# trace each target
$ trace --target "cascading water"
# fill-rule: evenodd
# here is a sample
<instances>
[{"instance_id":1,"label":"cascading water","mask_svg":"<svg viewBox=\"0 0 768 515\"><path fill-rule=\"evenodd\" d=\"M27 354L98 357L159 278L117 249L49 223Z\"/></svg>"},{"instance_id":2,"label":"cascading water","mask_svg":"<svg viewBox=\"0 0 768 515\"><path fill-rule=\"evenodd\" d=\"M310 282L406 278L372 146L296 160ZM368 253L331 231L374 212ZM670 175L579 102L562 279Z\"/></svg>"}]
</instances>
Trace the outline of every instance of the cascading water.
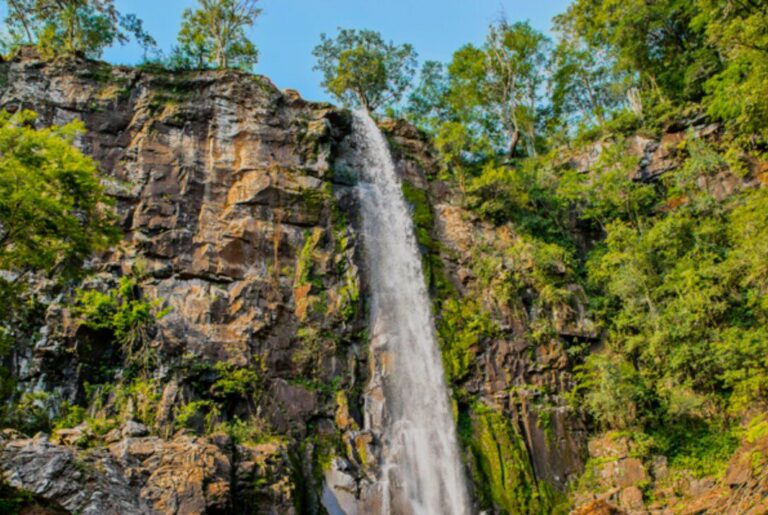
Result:
<instances>
[{"instance_id":1,"label":"cascading water","mask_svg":"<svg viewBox=\"0 0 768 515\"><path fill-rule=\"evenodd\" d=\"M436 340L430 300L426 287L412 221L386 140L368 113L359 112L354 114L352 139L360 174L358 189L362 218L362 229L371 298L370 328L372 353L375 371L369 388L380 390L383 398L376 404L369 395L366 401L366 427L376 426L383 450L381 474L377 485L384 513L445 514L469 514L469 502L441 360Z\"/></svg>"}]
</instances>

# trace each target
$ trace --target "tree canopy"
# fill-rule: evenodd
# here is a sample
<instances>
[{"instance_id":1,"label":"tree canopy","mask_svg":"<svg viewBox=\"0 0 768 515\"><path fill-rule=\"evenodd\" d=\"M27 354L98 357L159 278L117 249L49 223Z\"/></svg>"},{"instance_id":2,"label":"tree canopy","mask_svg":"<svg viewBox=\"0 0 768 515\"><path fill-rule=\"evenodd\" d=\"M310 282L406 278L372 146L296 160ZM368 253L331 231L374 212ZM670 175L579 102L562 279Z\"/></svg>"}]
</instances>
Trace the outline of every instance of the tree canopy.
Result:
<instances>
[{"instance_id":1,"label":"tree canopy","mask_svg":"<svg viewBox=\"0 0 768 515\"><path fill-rule=\"evenodd\" d=\"M178 37L179 45L171 59L178 66L202 68L237 68L250 71L258 60L258 51L245 32L254 25L262 10L257 7L258 0L198 0L198 7L194 9L186 9L183 13L183 21Z\"/></svg>"},{"instance_id":2,"label":"tree canopy","mask_svg":"<svg viewBox=\"0 0 768 515\"><path fill-rule=\"evenodd\" d=\"M115 240L116 233L110 199L105 195L94 161L81 153L73 144L83 130L82 123L74 122L64 126L39 129L31 127L37 116L28 110L12 115L6 112L0 113L0 270L18 273L43 271L65 276L77 275L85 258L89 257L94 250L103 249Z\"/></svg>"},{"instance_id":3,"label":"tree canopy","mask_svg":"<svg viewBox=\"0 0 768 515\"><path fill-rule=\"evenodd\" d=\"M116 8L113 0L5 0L7 8L6 26L11 39L10 45L27 44L37 44L44 53L49 55L76 54L96 58L100 57L104 49L116 43L125 44L133 37L145 50L155 46L155 40L144 31L142 21L132 14L122 14Z\"/></svg>"},{"instance_id":4,"label":"tree canopy","mask_svg":"<svg viewBox=\"0 0 768 515\"><path fill-rule=\"evenodd\" d=\"M372 112L384 107L392 106L402 98L409 86L415 72L417 55L412 46L407 44L401 45L385 42L379 33L368 30L341 29L335 38L330 38L325 34L321 34L321 43L315 47L313 54L317 59L316 69L323 73L323 87L345 105L360 107Z\"/></svg>"}]
</instances>

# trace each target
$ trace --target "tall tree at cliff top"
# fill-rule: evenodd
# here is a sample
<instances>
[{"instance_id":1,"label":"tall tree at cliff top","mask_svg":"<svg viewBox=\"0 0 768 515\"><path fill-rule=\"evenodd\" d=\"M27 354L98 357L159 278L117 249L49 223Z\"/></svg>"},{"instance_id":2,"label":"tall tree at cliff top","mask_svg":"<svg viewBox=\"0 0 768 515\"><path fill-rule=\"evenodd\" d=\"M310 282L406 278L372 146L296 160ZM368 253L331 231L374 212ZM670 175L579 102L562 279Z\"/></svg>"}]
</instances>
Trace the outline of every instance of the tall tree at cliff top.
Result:
<instances>
[{"instance_id":1,"label":"tall tree at cliff top","mask_svg":"<svg viewBox=\"0 0 768 515\"><path fill-rule=\"evenodd\" d=\"M573 132L574 129L603 124L611 114L626 104L630 92L634 92L633 76L617 69L613 55L604 47L589 47L574 28L574 20L566 16L555 17L555 28L559 38L551 58L551 73L549 79L549 89L551 97L550 128Z\"/></svg>"},{"instance_id":2,"label":"tall tree at cliff top","mask_svg":"<svg viewBox=\"0 0 768 515\"><path fill-rule=\"evenodd\" d=\"M569 19L574 29L593 48L609 49L615 58L617 67L624 72L635 74L646 91L651 90L673 101L698 100L703 96L703 82L720 68L719 55L708 42L700 25L692 23L700 11L699 2L692 0L660 0L649 2L645 0L576 0L559 20Z\"/></svg>"},{"instance_id":3,"label":"tall tree at cliff top","mask_svg":"<svg viewBox=\"0 0 768 515\"><path fill-rule=\"evenodd\" d=\"M392 106L401 100L410 85L415 72L417 55L412 46L408 44L400 45L385 42L379 33L367 30L340 29L335 39L323 34L319 45L314 48L313 55L318 59L315 69L322 72L324 76L323 85L328 92L345 104L366 109L371 112L384 107Z\"/></svg>"},{"instance_id":4,"label":"tall tree at cliff top","mask_svg":"<svg viewBox=\"0 0 768 515\"><path fill-rule=\"evenodd\" d=\"M537 110L547 60L548 40L527 23L509 23L503 20L490 27L485 44L481 47L467 45L455 53L449 68L450 83L447 100L460 121L487 139L508 156L514 156L521 141L525 144L526 151L530 155L535 153Z\"/></svg>"},{"instance_id":5,"label":"tall tree at cliff top","mask_svg":"<svg viewBox=\"0 0 768 515\"><path fill-rule=\"evenodd\" d=\"M246 31L253 26L261 11L257 6L258 0L199 0L198 9L188 9L184 11L182 26L178 36L179 45L172 59L178 65L202 69L211 67L223 69L227 68L252 69L258 59L258 51L253 43L248 39Z\"/></svg>"},{"instance_id":6,"label":"tall tree at cliff top","mask_svg":"<svg viewBox=\"0 0 768 515\"><path fill-rule=\"evenodd\" d=\"M46 55L74 54L97 58L101 55L104 49L116 43L125 44L133 37L145 50L155 46L155 40L145 32L141 21L135 15L119 13L112 0L6 0L7 10L6 24L12 47L21 44L37 44Z\"/></svg>"}]
</instances>

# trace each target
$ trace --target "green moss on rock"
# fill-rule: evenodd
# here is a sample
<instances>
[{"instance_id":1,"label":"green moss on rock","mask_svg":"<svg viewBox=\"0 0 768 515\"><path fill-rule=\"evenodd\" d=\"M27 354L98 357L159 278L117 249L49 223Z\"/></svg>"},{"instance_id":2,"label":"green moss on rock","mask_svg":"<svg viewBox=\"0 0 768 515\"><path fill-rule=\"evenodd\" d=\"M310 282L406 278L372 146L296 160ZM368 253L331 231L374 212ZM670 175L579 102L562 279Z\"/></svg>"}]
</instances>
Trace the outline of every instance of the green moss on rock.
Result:
<instances>
[{"instance_id":1,"label":"green moss on rock","mask_svg":"<svg viewBox=\"0 0 768 515\"><path fill-rule=\"evenodd\" d=\"M507 514L528 513L552 513L555 508L555 496L551 488L544 483L537 481L523 440L514 427L498 410L476 403L460 415L460 433L469 456L469 461L478 499L484 509L494 509Z\"/></svg>"}]
</instances>

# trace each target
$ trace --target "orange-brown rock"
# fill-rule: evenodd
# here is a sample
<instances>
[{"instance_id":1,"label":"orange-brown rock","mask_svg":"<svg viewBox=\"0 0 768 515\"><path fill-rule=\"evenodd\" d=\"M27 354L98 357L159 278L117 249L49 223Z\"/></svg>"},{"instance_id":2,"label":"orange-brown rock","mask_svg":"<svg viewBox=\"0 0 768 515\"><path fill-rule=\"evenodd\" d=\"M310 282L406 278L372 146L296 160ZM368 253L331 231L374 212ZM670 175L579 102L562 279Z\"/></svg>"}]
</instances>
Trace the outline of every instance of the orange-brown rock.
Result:
<instances>
[{"instance_id":1,"label":"orange-brown rock","mask_svg":"<svg viewBox=\"0 0 768 515\"><path fill-rule=\"evenodd\" d=\"M624 512L604 500L595 500L581 506L572 511L572 515L623 515Z\"/></svg>"}]
</instances>

